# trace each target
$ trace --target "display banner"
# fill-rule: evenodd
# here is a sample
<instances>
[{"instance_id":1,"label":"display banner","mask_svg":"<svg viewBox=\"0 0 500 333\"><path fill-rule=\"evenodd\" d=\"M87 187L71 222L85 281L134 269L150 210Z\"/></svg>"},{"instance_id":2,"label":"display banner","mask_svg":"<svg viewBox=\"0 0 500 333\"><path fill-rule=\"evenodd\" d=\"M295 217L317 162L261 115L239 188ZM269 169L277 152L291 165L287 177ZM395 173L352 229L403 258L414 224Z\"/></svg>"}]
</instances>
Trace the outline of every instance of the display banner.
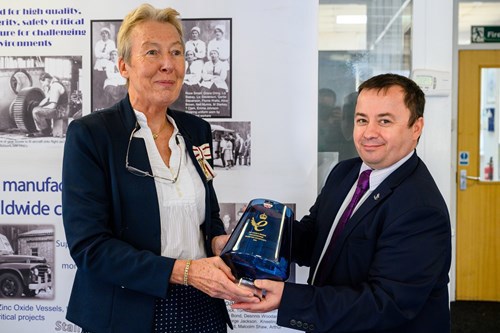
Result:
<instances>
[{"instance_id":1,"label":"display banner","mask_svg":"<svg viewBox=\"0 0 500 333\"><path fill-rule=\"evenodd\" d=\"M5 333L42 332L81 332L81 328L64 319L76 267L69 253L61 217L61 168L66 130L71 121L113 104L127 93L124 81L116 70L116 36L123 17L142 2L101 0L3 1L0 5L0 330ZM256 197L288 203L299 220L314 202L317 190L317 3L299 0L172 0L149 2L156 7L173 7L181 13L186 45L186 61L189 65L181 95L174 107L204 118L211 123L214 148L214 184L221 207L221 213L228 232L232 230L246 204ZM265 314L256 314L228 309L236 332L279 332L293 331L276 325L276 311ZM46 97L47 88L43 83L49 73L62 91L57 110L49 115L32 112ZM290 280L305 283L307 270L293 266Z\"/></svg>"}]
</instances>

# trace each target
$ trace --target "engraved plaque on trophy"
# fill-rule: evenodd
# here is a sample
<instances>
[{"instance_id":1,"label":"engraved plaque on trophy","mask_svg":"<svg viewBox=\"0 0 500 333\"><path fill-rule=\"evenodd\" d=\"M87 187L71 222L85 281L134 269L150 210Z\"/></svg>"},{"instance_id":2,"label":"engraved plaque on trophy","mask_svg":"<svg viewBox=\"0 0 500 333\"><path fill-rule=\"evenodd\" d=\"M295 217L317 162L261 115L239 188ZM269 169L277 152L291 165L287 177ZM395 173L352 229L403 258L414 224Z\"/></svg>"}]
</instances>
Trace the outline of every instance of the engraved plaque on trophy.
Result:
<instances>
[{"instance_id":1,"label":"engraved plaque on trophy","mask_svg":"<svg viewBox=\"0 0 500 333\"><path fill-rule=\"evenodd\" d=\"M221 253L221 257L230 268L237 279L244 284L249 284L256 279L268 279L282 281L288 279L290 271L292 225L294 218L294 212L284 204L269 199L253 199L248 205L241 218L238 222L227 243Z\"/></svg>"}]
</instances>

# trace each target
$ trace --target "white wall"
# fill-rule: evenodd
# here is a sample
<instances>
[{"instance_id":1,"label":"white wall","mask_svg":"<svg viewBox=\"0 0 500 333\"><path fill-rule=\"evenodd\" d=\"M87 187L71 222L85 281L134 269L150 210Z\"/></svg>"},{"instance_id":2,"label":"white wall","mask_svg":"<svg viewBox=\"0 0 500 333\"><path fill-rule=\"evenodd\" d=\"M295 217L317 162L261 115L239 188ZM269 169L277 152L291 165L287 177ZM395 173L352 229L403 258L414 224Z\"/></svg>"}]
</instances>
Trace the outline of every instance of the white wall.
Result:
<instances>
[{"instance_id":1,"label":"white wall","mask_svg":"<svg viewBox=\"0 0 500 333\"><path fill-rule=\"evenodd\" d=\"M448 206L452 220L453 234L453 260L450 272L450 298L455 299L455 238L454 234L455 226L455 176L454 161L456 153L453 149L453 136L454 130L452 126L453 113L452 100L453 96L450 89L450 94L446 96L428 96L426 100L424 133L418 147L418 153L427 165L444 197ZM413 18L412 69L430 69L448 72L452 82L453 62L453 0L413 0Z\"/></svg>"},{"instance_id":2,"label":"white wall","mask_svg":"<svg viewBox=\"0 0 500 333\"><path fill-rule=\"evenodd\" d=\"M156 7L173 6L187 19L232 19L231 34L232 38L231 65L232 118L212 121L243 121L251 123L252 148L252 167L229 171L216 169L218 175L214 181L220 203L243 203L259 196L296 204L296 214L302 217L313 203L316 196L317 162L317 111L317 1L291 0L169 0L149 0ZM90 0L83 2L76 0L23 0L0 3L0 22L12 22L0 28L14 35L0 38L0 57L49 56L82 57L82 68L79 79L83 97L84 114L90 113L91 77L91 21L120 20L133 8L137 7L141 2L133 0L119 2L108 0ZM1 301L0 315L4 316L0 325L2 332L25 332L80 331L64 318L74 274L74 265L68 251L60 214L55 213L60 204L60 192L42 193L38 190L10 192L0 188L0 203L22 205L40 202L52 208L49 216L37 216L25 214L0 214L0 225L43 224L53 226L55 233L54 254L55 258L53 291L42 297L7 299ZM64 138L26 138L22 132L0 134L0 185L4 181L42 181L49 178L60 183L62 153ZM77 36L49 36L42 38L32 37L36 29L66 29L77 28L87 33ZM25 41L29 38L47 40L51 44L44 47L6 47L4 41ZM235 320L235 332L290 331L269 326L269 329L244 327ZM51 20L69 17L84 22L80 25L59 26ZM306 282L305 270L296 274L297 281ZM9 80L3 80L0 90L10 91ZM21 315L36 315L38 319L21 320ZM49 17L45 9L56 9L60 12ZM53 311L39 310L38 305L51 306ZM68 8L76 10L74 14L59 14ZM21 27L30 33L27 37L19 32ZM29 12L39 8L42 14Z\"/></svg>"}]
</instances>

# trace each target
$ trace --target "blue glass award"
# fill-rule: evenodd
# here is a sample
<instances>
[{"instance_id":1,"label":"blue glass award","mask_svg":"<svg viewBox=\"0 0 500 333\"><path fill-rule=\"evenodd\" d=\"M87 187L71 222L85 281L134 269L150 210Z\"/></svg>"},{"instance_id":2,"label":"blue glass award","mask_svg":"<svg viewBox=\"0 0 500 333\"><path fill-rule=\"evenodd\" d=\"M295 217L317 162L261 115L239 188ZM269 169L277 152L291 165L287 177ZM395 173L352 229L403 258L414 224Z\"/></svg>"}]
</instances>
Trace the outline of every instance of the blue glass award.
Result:
<instances>
[{"instance_id":1,"label":"blue glass award","mask_svg":"<svg viewBox=\"0 0 500 333\"><path fill-rule=\"evenodd\" d=\"M269 199L252 199L238 222L227 243L221 253L221 257L227 265L231 268L232 272L241 284L252 285L252 281L256 279L268 279L280 281L285 281L289 276L290 270L292 225L294 218L294 212L284 204Z\"/></svg>"}]
</instances>

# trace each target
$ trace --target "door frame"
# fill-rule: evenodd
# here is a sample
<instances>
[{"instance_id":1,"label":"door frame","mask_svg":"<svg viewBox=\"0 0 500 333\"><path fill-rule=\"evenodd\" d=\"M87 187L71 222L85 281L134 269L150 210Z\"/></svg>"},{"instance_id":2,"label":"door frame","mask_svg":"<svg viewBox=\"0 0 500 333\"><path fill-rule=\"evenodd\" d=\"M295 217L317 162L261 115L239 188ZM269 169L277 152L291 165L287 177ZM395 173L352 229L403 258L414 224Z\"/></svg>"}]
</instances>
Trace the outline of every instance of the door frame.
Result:
<instances>
[{"instance_id":1,"label":"door frame","mask_svg":"<svg viewBox=\"0 0 500 333\"><path fill-rule=\"evenodd\" d=\"M452 227L452 259L450 271L450 282L449 287L450 297L450 301L454 301L456 298L456 243L457 206L457 191L459 174L458 176L458 128L457 124L458 116L458 84L459 79L458 75L459 71L459 52L462 50L500 50L500 43L468 44L470 45L458 45L456 41L458 40L456 31L457 21L454 22L454 32L453 57L452 61L453 65L452 74L452 97L451 101L452 105L452 141L451 153L452 159L451 163L454 181L451 182L451 188L450 192L451 200L450 215ZM458 15L454 15L456 21Z\"/></svg>"}]
</instances>

